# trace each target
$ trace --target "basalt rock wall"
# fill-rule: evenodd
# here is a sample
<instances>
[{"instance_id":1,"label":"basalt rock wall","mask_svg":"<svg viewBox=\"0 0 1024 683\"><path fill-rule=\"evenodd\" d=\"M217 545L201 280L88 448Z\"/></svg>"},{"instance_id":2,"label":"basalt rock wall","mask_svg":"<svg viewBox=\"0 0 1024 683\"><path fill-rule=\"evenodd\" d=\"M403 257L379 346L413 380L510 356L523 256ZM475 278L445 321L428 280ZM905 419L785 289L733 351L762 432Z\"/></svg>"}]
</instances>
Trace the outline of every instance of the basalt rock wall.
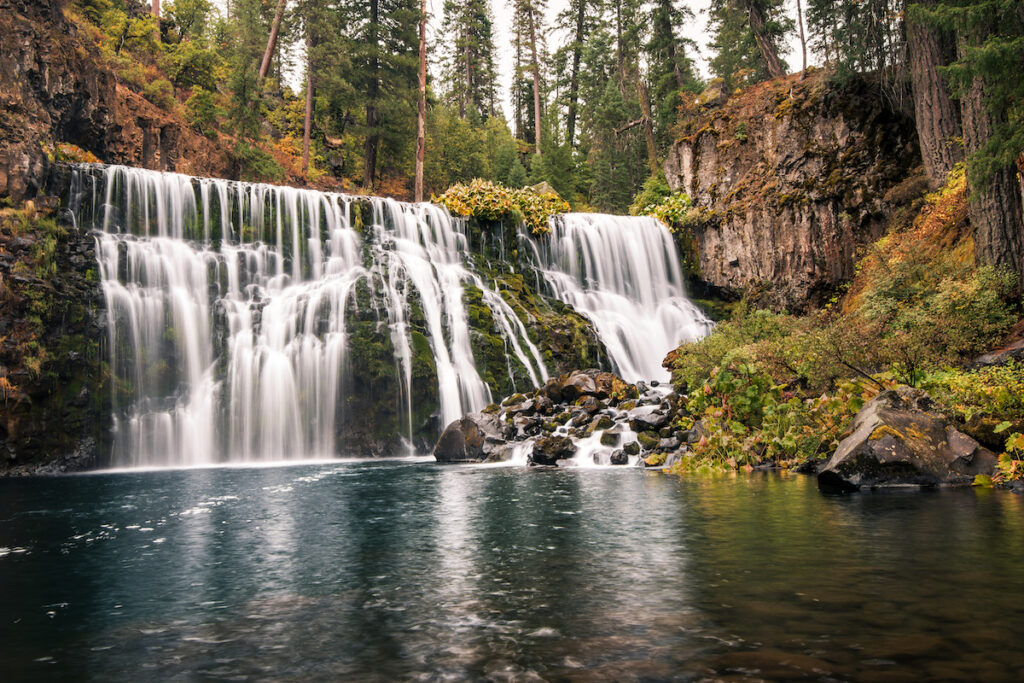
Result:
<instances>
[{"instance_id":1,"label":"basalt rock wall","mask_svg":"<svg viewBox=\"0 0 1024 683\"><path fill-rule=\"evenodd\" d=\"M97 156L101 161L197 174L227 176L231 170L229 156L218 145L193 131L182 119L160 109L121 82L105 64L99 53L80 36L77 25L65 17L64 3L57 0L0 0L0 194L15 202L35 196L42 190L56 143L70 143Z\"/></svg>"},{"instance_id":2,"label":"basalt rock wall","mask_svg":"<svg viewBox=\"0 0 1024 683\"><path fill-rule=\"evenodd\" d=\"M105 465L111 421L109 376L101 347L104 341L103 298L97 273L95 239L86 231L58 224L49 208L30 205L23 211L0 211L0 475L72 471Z\"/></svg>"},{"instance_id":3,"label":"basalt rock wall","mask_svg":"<svg viewBox=\"0 0 1024 683\"><path fill-rule=\"evenodd\" d=\"M892 191L910 176L921 160L913 120L890 102L879 83L859 77L839 84L819 71L801 81L797 75L761 84L725 100L705 97L720 104L698 106L686 120L664 166L670 188L688 193L699 210L693 230L696 244L697 280L713 288L756 293L762 301L774 307L800 312L824 303L841 283L853 277L858 249L882 236L890 214L900 203Z\"/></svg>"}]
</instances>

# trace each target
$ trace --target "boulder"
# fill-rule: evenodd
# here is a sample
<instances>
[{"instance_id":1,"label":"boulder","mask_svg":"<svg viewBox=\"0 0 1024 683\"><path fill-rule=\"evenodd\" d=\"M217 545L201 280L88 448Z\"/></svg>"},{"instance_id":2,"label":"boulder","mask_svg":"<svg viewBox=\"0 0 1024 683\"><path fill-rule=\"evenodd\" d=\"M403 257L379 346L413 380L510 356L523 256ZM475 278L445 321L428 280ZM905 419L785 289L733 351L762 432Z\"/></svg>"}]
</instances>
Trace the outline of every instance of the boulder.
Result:
<instances>
[{"instance_id":1,"label":"boulder","mask_svg":"<svg viewBox=\"0 0 1024 683\"><path fill-rule=\"evenodd\" d=\"M658 436L647 432L641 432L636 436L641 446L646 450L653 450L659 446L660 440Z\"/></svg>"},{"instance_id":2,"label":"boulder","mask_svg":"<svg viewBox=\"0 0 1024 683\"><path fill-rule=\"evenodd\" d=\"M617 450L611 454L610 459L610 465L624 465L628 464L628 455L622 450Z\"/></svg>"},{"instance_id":3,"label":"boulder","mask_svg":"<svg viewBox=\"0 0 1024 683\"><path fill-rule=\"evenodd\" d=\"M449 463L477 463L486 461L494 450L505 443L502 433L502 426L495 414L471 413L448 425L438 440L433 452L435 458L438 462Z\"/></svg>"},{"instance_id":4,"label":"boulder","mask_svg":"<svg viewBox=\"0 0 1024 683\"><path fill-rule=\"evenodd\" d=\"M604 407L602 403L595 397L590 395L586 395L578 399L576 403L577 405L589 414L592 415Z\"/></svg>"},{"instance_id":5,"label":"boulder","mask_svg":"<svg viewBox=\"0 0 1024 683\"><path fill-rule=\"evenodd\" d=\"M552 378L546 382L544 386L537 390L537 394L538 398L544 397L548 399L553 403L557 403L562 402L562 384L558 379Z\"/></svg>"},{"instance_id":6,"label":"boulder","mask_svg":"<svg viewBox=\"0 0 1024 683\"><path fill-rule=\"evenodd\" d=\"M637 432L659 432L664 427L668 425L670 417L667 413L655 412L634 417L630 421L630 427Z\"/></svg>"},{"instance_id":7,"label":"boulder","mask_svg":"<svg viewBox=\"0 0 1024 683\"><path fill-rule=\"evenodd\" d=\"M638 455L640 452L640 444L636 441L632 441L627 443L623 446L623 451L628 455Z\"/></svg>"},{"instance_id":8,"label":"boulder","mask_svg":"<svg viewBox=\"0 0 1024 683\"><path fill-rule=\"evenodd\" d=\"M921 405L931 405L925 392L902 387L894 391L885 391L867 403L855 418L851 434L840 443L836 451L818 474L818 486L825 491L853 491L863 487L969 485L977 474L992 476L997 463L996 455L950 424L940 415L921 409Z\"/></svg>"},{"instance_id":9,"label":"boulder","mask_svg":"<svg viewBox=\"0 0 1024 683\"><path fill-rule=\"evenodd\" d=\"M549 436L538 439L535 443L527 463L531 465L555 466L559 460L571 458L576 453L576 447L571 438L564 436Z\"/></svg>"},{"instance_id":10,"label":"boulder","mask_svg":"<svg viewBox=\"0 0 1024 683\"><path fill-rule=\"evenodd\" d=\"M533 407L536 412L545 415L551 415L554 411L554 401L549 397L545 395L540 395L534 400Z\"/></svg>"},{"instance_id":11,"label":"boulder","mask_svg":"<svg viewBox=\"0 0 1024 683\"><path fill-rule=\"evenodd\" d=\"M594 395L597 390L596 384L594 378L585 371L576 371L569 374L562 383L561 393L563 401L574 401L581 396L586 395Z\"/></svg>"}]
</instances>

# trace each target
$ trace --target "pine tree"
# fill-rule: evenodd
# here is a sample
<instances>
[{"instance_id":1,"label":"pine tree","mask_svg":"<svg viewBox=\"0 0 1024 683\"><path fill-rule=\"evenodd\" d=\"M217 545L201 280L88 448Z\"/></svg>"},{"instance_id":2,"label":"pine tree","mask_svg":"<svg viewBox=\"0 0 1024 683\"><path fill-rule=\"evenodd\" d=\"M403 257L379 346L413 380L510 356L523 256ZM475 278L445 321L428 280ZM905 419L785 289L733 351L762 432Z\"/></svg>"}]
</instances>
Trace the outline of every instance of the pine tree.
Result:
<instances>
[{"instance_id":1,"label":"pine tree","mask_svg":"<svg viewBox=\"0 0 1024 683\"><path fill-rule=\"evenodd\" d=\"M475 117L482 121L495 114L497 98L496 91L497 74L494 59L493 22L487 0L445 0L443 33L451 38L443 63L443 78L447 101L454 105L462 117Z\"/></svg>"},{"instance_id":2,"label":"pine tree","mask_svg":"<svg viewBox=\"0 0 1024 683\"><path fill-rule=\"evenodd\" d=\"M787 67L780 55L785 36L793 29L792 20L785 14L783 0L711 0L709 25L712 35L710 46L715 52L710 64L713 74L724 79L728 87L737 87L745 83L756 82L785 75Z\"/></svg>"},{"instance_id":3,"label":"pine tree","mask_svg":"<svg viewBox=\"0 0 1024 683\"><path fill-rule=\"evenodd\" d=\"M1019 287L1024 285L1024 186L1021 180L1024 158L1024 84L1019 69L1024 62L1024 4L1016 0L941 0L931 7L919 4L911 8L913 15L939 29L954 32L957 37L957 60L943 71L949 77L953 92L960 100L965 152L968 158L969 214L974 233L975 255L979 263L1006 267L1017 275Z\"/></svg>"},{"instance_id":4,"label":"pine tree","mask_svg":"<svg viewBox=\"0 0 1024 683\"><path fill-rule=\"evenodd\" d=\"M656 135L660 146L665 147L670 141L669 129L675 122L683 93L699 93L703 86L696 74L693 61L689 55L696 52L696 44L681 37L684 24L694 20L693 14L688 7L678 7L673 0L656 0L649 11L650 36L645 46L645 52L648 64L648 78L651 83L651 95L654 105L653 113Z\"/></svg>"}]
</instances>

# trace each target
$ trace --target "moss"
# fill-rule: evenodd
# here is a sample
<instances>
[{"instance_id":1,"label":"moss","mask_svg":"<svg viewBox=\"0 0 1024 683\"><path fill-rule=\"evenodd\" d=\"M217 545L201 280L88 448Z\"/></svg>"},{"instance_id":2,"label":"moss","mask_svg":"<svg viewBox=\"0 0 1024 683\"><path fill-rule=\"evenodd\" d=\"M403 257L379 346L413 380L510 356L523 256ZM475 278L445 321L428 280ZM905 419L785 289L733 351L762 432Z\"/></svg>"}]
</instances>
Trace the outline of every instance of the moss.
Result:
<instances>
[{"instance_id":1,"label":"moss","mask_svg":"<svg viewBox=\"0 0 1024 683\"><path fill-rule=\"evenodd\" d=\"M888 425L882 425L875 429L869 437L869 441L877 441L887 436L891 436L897 439L903 440L904 438L903 434Z\"/></svg>"}]
</instances>

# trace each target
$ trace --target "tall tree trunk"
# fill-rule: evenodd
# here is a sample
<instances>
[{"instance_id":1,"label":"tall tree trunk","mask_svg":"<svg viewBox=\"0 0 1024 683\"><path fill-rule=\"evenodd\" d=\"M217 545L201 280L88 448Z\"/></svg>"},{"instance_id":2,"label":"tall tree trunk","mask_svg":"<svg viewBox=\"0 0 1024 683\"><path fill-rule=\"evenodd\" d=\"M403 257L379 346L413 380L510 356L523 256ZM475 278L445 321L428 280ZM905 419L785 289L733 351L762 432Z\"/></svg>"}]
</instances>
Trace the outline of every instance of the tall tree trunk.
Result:
<instances>
[{"instance_id":1,"label":"tall tree trunk","mask_svg":"<svg viewBox=\"0 0 1024 683\"><path fill-rule=\"evenodd\" d=\"M307 26L306 31L307 35L305 40L307 64L306 91L303 136L302 173L307 174L309 167L311 129L314 97L312 51L313 43L309 32L311 27Z\"/></svg>"},{"instance_id":2,"label":"tall tree trunk","mask_svg":"<svg viewBox=\"0 0 1024 683\"><path fill-rule=\"evenodd\" d=\"M261 63L258 77L261 82L266 76L270 67L271 59L274 54L278 38L281 21L287 0L278 0L278 1L267 44ZM156 3L160 0L153 0Z\"/></svg>"},{"instance_id":3,"label":"tall tree trunk","mask_svg":"<svg viewBox=\"0 0 1024 683\"><path fill-rule=\"evenodd\" d=\"M586 0L578 0L578 10L576 20L576 30L574 38L572 65L569 88L569 96L567 130L567 138L572 147L576 147L575 135L579 89L579 72L584 34Z\"/></svg>"},{"instance_id":4,"label":"tall tree trunk","mask_svg":"<svg viewBox=\"0 0 1024 683\"><path fill-rule=\"evenodd\" d=\"M797 0L797 6L799 34L801 45L802 66L801 73L801 81L804 77L807 69L807 51L803 17L802 14L802 4L801 0Z\"/></svg>"},{"instance_id":5,"label":"tall tree trunk","mask_svg":"<svg viewBox=\"0 0 1024 683\"><path fill-rule=\"evenodd\" d=\"M657 174L660 169L654 133L650 101L647 87L644 77L637 78L637 90L640 103L642 116L642 124L645 136L649 165L652 174Z\"/></svg>"},{"instance_id":6,"label":"tall tree trunk","mask_svg":"<svg viewBox=\"0 0 1024 683\"><path fill-rule=\"evenodd\" d=\"M1022 187L1014 163L998 170L985 184L971 182L969 173L969 214L974 236L976 262L980 264L1006 267L1018 275L1018 290L1024 286L1024 209L1022 205ZM991 135L992 120L986 108L981 79L976 77L971 87L961 101L965 152L969 158L982 147Z\"/></svg>"},{"instance_id":7,"label":"tall tree trunk","mask_svg":"<svg viewBox=\"0 0 1024 683\"><path fill-rule=\"evenodd\" d=\"M767 34L766 22L764 14L758 0L745 0L751 30L765 63L766 68L771 78L777 78L785 75L775 44Z\"/></svg>"},{"instance_id":8,"label":"tall tree trunk","mask_svg":"<svg viewBox=\"0 0 1024 683\"><path fill-rule=\"evenodd\" d=\"M955 57L951 42L948 46L938 31L928 26L911 14L908 18L906 26L910 76L915 110L915 120L925 170L932 188L942 185L955 164L963 160L963 148L955 141L963 135L960 107L952 98L948 86L938 71L938 67L945 66Z\"/></svg>"},{"instance_id":9,"label":"tall tree trunk","mask_svg":"<svg viewBox=\"0 0 1024 683\"><path fill-rule=\"evenodd\" d=\"M161 15L161 5L160 0L152 0L152 14L159 19Z\"/></svg>"},{"instance_id":10,"label":"tall tree trunk","mask_svg":"<svg viewBox=\"0 0 1024 683\"><path fill-rule=\"evenodd\" d=\"M423 202L424 165L425 153L425 105L426 83L426 27L427 21L426 0L421 0L421 13L419 29L418 111L417 116L417 134L414 191L414 201Z\"/></svg>"},{"instance_id":11,"label":"tall tree trunk","mask_svg":"<svg viewBox=\"0 0 1024 683\"><path fill-rule=\"evenodd\" d=\"M373 189L374 184L379 142L379 133L377 129L379 124L379 113L377 107L377 101L379 94L380 79L379 74L379 60L375 50L369 64L371 74L367 91L366 116L367 135L364 145L364 159L363 188L368 191ZM377 46L378 42L379 16L379 0L370 0L370 24L369 39L372 45Z\"/></svg>"},{"instance_id":12,"label":"tall tree trunk","mask_svg":"<svg viewBox=\"0 0 1024 683\"><path fill-rule=\"evenodd\" d=\"M531 54L533 77L534 115L535 143L535 152L538 156L541 152L541 116L540 75L538 53L537 49L536 28L535 8L531 5L529 9L529 25L531 45Z\"/></svg>"}]
</instances>

